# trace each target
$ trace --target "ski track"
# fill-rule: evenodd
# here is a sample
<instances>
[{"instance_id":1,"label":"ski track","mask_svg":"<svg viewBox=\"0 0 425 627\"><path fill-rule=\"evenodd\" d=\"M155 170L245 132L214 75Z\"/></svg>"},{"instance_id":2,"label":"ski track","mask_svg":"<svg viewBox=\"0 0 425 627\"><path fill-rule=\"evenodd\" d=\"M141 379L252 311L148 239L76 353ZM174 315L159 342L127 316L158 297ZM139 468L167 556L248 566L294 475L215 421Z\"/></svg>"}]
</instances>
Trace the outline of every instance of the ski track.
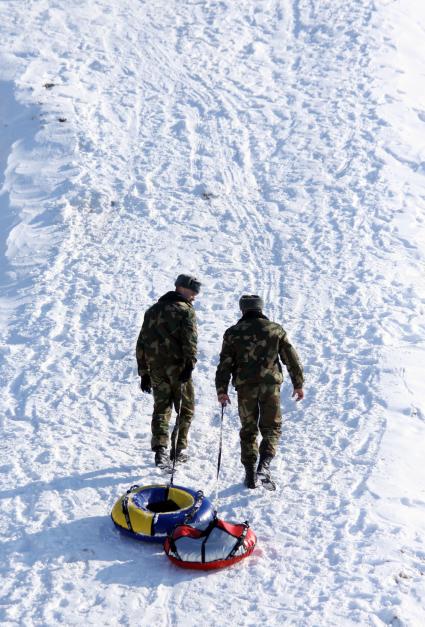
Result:
<instances>
[{"instance_id":1,"label":"ski track","mask_svg":"<svg viewBox=\"0 0 425 627\"><path fill-rule=\"evenodd\" d=\"M6 267L15 301L2 301L2 316L10 321L2 344L3 434L1 541L3 585L0 608L2 624L197 625L204 615L212 625L360 625L403 624L403 609L410 594L409 581L393 581L403 566L411 569L417 604L423 604L425 592L418 576L425 554L423 543L373 515L375 495L367 488L386 428L385 405L377 385L382 352L395 336L404 345L424 337L423 304L396 270L401 250L410 261L413 275L421 263L416 250L395 228L394 189L383 173L386 158L376 141L386 124L373 97L372 59L381 44L374 3L307 0L248 2L92 2L37 1L4 3L0 30L22 103L38 122L30 125L31 145L12 145L5 177L10 217ZM250 521L260 540L253 557L241 566L211 575L176 571L155 546L143 546L117 534L108 517L115 499L134 481L162 480L149 452L151 399L140 395L133 352L144 309L169 288L180 269L197 274L205 285L196 305L200 329L200 354L195 376L198 404L191 434L194 460L178 473L178 482L214 493L219 421L212 382L223 331L238 318L238 295L251 289L264 295L268 316L282 322L306 364L307 396L302 407L292 405L288 381L283 387L284 428L280 453L273 467L280 486L275 494L242 489L235 396L225 417L223 462L220 480L220 511L225 518ZM26 252L18 229L26 227L39 242L39 256ZM414 173L421 167L413 156L403 162ZM413 542L401 556L402 543Z\"/></svg>"}]
</instances>

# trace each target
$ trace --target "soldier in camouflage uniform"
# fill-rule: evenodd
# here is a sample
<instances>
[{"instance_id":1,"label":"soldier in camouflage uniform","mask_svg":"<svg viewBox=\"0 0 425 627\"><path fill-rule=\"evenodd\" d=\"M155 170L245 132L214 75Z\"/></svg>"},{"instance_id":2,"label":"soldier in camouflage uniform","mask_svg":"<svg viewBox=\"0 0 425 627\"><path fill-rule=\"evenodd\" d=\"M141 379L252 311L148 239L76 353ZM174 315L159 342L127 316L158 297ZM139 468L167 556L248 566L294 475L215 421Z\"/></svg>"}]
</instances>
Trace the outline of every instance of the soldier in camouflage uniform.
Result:
<instances>
[{"instance_id":1,"label":"soldier in camouflage uniform","mask_svg":"<svg viewBox=\"0 0 425 627\"><path fill-rule=\"evenodd\" d=\"M293 396L298 401L304 397L303 385L304 381L302 368L297 353L289 341L286 333L280 324L270 321L262 312L263 300L258 295L243 295L239 301L242 317L236 324L226 330L216 374L216 386L218 401L224 406L229 403L228 386L231 377L238 396L238 407L241 424L240 436L241 448L241 460L246 472L245 485L251 489L258 486L257 474L270 476L270 463L275 455L281 431L280 386L283 380L281 362L287 367L294 389ZM262 437L259 449L257 443L258 429ZM257 469L258 450L260 455Z\"/></svg>"},{"instance_id":2,"label":"soldier in camouflage uniform","mask_svg":"<svg viewBox=\"0 0 425 627\"><path fill-rule=\"evenodd\" d=\"M153 389L154 405L151 427L152 436L151 447L155 454L155 465L164 466L168 461L167 449L169 438L169 424L173 406L179 414L179 429L176 447L176 461L187 461L187 456L182 451L188 447L188 433L194 412L194 388L191 375L196 362L197 346L197 328L195 312L192 303L200 290L201 284L195 277L181 274L177 278L175 284L176 290L168 292L146 311L142 327L137 341L136 352L138 372L141 377L141 390L149 394Z\"/></svg>"}]
</instances>

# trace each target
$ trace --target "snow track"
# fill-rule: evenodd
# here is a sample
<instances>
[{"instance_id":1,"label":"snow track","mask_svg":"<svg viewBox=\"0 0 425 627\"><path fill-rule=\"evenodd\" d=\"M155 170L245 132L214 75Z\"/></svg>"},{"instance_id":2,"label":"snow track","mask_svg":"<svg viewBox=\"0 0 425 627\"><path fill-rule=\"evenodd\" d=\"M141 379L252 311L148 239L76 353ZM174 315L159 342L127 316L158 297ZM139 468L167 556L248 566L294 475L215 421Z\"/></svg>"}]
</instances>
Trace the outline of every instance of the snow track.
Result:
<instances>
[{"instance_id":1,"label":"snow track","mask_svg":"<svg viewBox=\"0 0 425 627\"><path fill-rule=\"evenodd\" d=\"M420 460L415 444L425 434L418 368L424 349L423 211L423 148L415 150L414 136L423 133L425 104L407 82L399 86L392 48L409 49L394 33L394 25L412 15L412 4L406 0L387 10L384 3L300 0L165 2L32 0L25 3L9 0L0 8L0 65L1 125L9 125L1 141L0 163L4 172L1 239L2 401L1 574L5 581L0 599L0 620L6 625L197 625L204 620L213 625L419 625L425 603L423 530L424 489L412 463L409 490L392 467L405 464L405 452ZM214 493L219 420L212 380L224 330L238 318L237 303L241 292L261 292L269 317L283 323L306 365L307 395L302 407L292 405L290 384L283 385L282 402L285 418L281 449L273 469L279 484L277 493L247 492L241 485L236 398L226 416L219 510L227 519L249 519L260 540L254 556L240 567L209 575L176 571L156 547L140 545L118 535L108 517L115 499L132 483L162 480L149 452L151 399L141 395L135 371L134 347L144 309L171 286L178 271L194 272L204 284L196 305L200 326L200 354L195 376L198 404L191 434L193 461L178 471L178 481Z\"/></svg>"}]
</instances>

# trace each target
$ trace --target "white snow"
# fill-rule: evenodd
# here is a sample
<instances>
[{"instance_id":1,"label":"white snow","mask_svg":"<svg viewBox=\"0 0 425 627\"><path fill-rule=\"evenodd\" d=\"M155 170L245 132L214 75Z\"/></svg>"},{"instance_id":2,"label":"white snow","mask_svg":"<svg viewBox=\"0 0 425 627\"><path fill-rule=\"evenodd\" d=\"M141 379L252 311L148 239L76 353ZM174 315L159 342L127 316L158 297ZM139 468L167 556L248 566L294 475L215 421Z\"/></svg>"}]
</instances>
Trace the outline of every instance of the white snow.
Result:
<instances>
[{"instance_id":1,"label":"white snow","mask_svg":"<svg viewBox=\"0 0 425 627\"><path fill-rule=\"evenodd\" d=\"M425 169L424 6L415 0L210 0L164 1L7 0L0 4L0 242L1 400L0 621L5 625L295 625L385 625L420 626L425 624L425 391L425 292L424 267ZM209 574L177 570L157 547L120 536L109 517L113 503L132 483L162 481L149 449L151 400L139 391L134 352L144 310L169 288L180 271L194 272L204 283L197 305L201 350L195 376L197 410L191 433L192 462L179 471L178 482L214 495L220 421L213 381L223 331L238 319L238 296L253 289L264 297L268 316L284 324L306 367L306 400L294 405L288 380L282 387L283 437L273 468L279 484L276 494L243 489L235 395L224 425L224 451L219 490L220 515L227 520L249 520L259 539L254 555L233 568Z\"/></svg>"}]
</instances>

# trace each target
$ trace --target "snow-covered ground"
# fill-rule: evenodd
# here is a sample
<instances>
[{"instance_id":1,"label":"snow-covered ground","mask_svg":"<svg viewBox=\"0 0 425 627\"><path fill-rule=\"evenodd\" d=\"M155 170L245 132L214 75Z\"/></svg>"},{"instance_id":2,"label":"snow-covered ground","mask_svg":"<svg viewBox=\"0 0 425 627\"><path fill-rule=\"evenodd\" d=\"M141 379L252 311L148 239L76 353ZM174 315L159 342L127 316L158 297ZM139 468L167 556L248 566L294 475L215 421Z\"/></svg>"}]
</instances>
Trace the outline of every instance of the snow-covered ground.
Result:
<instances>
[{"instance_id":1,"label":"snow-covered ground","mask_svg":"<svg viewBox=\"0 0 425 627\"><path fill-rule=\"evenodd\" d=\"M425 265L425 105L424 64L425 6L416 0L119 0L4 0L0 5L0 222L1 418L0 621L6 625L294 625L425 625L425 392ZM191 434L192 463L179 471L179 482L214 496L219 424L213 381L223 331L238 318L237 297L248 290L263 294L268 316L282 322L306 365L306 400L294 405L288 381L281 390L285 432L274 468L279 484L276 494L243 489L235 399L224 420L224 453L219 492L220 513L225 519L249 520L259 539L255 554L237 567L209 574L180 571L168 562L160 548L121 537L108 518L114 501L131 483L163 480L149 452L151 398L140 394L133 350L145 308L169 288L180 271L194 272L204 284L196 305L200 329L200 355L196 371L197 411Z\"/></svg>"}]
</instances>

